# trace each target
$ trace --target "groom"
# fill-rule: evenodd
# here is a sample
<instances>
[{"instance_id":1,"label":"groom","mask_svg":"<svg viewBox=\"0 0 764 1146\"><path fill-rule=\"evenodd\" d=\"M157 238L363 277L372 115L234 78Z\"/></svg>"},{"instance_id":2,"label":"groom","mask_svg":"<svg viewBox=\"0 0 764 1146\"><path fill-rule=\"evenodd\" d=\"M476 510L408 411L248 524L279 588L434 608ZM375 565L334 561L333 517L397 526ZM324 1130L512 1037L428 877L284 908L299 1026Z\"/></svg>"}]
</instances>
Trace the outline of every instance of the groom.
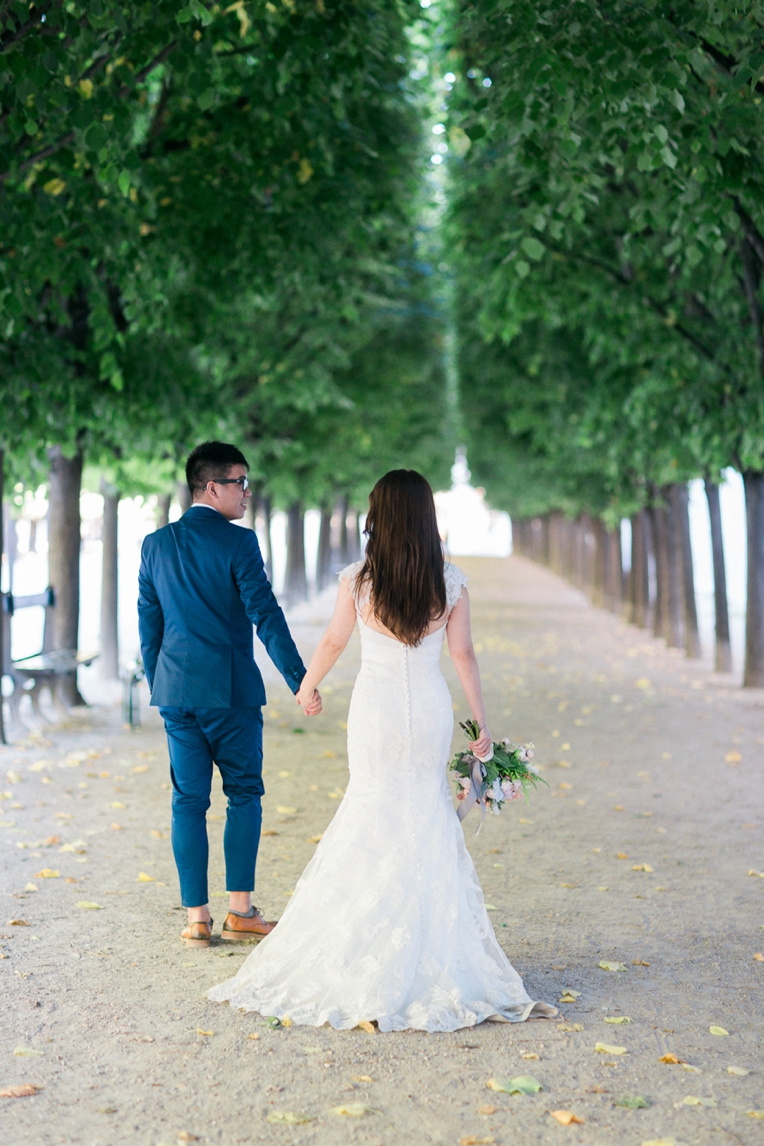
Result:
<instances>
[{"instance_id":1,"label":"groom","mask_svg":"<svg viewBox=\"0 0 764 1146\"><path fill-rule=\"evenodd\" d=\"M253 627L293 693L297 692L306 671L266 576L255 532L231 524L244 517L249 496L246 458L236 446L210 440L193 449L186 464L186 478L194 502L180 520L146 536L142 547L138 608L142 657L153 705L159 706L168 739L172 785L172 844L180 882L182 903L188 910L188 925L180 934L188 945L209 946L212 922L208 905L206 812L209 807L213 764L217 763L228 801L224 842L229 911L221 931L224 938L257 941L274 929L250 903L261 827L263 706L266 700L262 678L253 656ZM304 713L316 716L321 710L321 697L316 690Z\"/></svg>"}]
</instances>

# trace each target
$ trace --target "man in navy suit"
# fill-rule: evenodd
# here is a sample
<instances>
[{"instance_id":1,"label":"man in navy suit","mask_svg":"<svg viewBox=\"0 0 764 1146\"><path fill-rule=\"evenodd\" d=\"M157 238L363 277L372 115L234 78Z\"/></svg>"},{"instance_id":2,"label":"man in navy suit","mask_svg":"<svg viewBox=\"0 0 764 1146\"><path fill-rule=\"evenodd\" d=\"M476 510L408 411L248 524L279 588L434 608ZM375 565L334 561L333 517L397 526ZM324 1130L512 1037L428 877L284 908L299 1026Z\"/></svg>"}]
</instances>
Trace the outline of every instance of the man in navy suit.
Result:
<instances>
[{"instance_id":1,"label":"man in navy suit","mask_svg":"<svg viewBox=\"0 0 764 1146\"><path fill-rule=\"evenodd\" d=\"M266 700L262 678L253 656L253 626L292 692L296 694L306 671L265 573L255 532L231 524L245 515L249 492L246 457L235 446L211 440L197 447L187 459L186 478L194 503L181 519L145 537L142 550L138 607L142 657L153 705L159 706L167 734L172 778L172 843L188 925L181 934L188 945L209 946L212 922L208 906L206 813L209 808L213 763L218 764L228 802L224 842L229 911L221 932L224 938L258 941L276 925L265 921L251 902L261 825L263 706ZM310 716L321 712L321 698L317 691L304 711Z\"/></svg>"}]
</instances>

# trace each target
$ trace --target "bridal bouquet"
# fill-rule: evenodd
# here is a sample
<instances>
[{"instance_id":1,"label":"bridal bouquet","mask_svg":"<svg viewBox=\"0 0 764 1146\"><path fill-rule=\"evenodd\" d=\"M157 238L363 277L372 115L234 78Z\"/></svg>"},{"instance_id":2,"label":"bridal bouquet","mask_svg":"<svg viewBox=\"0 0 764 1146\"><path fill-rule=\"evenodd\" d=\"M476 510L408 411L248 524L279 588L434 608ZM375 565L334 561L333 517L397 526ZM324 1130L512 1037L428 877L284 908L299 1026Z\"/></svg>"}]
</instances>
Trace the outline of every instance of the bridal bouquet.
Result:
<instances>
[{"instance_id":1,"label":"bridal bouquet","mask_svg":"<svg viewBox=\"0 0 764 1146\"><path fill-rule=\"evenodd\" d=\"M482 815L487 807L494 814L499 815L503 802L517 799L523 794L527 800L529 788L536 788L539 782L546 783L538 774L538 770L531 762L534 755L533 743L516 744L505 738L500 742L494 742L491 754L480 759L468 751L455 754L450 766L457 782L457 799L461 802L457 812L461 821L476 803L480 803ZM473 741L479 740L480 730L475 720L459 723L468 740Z\"/></svg>"}]
</instances>

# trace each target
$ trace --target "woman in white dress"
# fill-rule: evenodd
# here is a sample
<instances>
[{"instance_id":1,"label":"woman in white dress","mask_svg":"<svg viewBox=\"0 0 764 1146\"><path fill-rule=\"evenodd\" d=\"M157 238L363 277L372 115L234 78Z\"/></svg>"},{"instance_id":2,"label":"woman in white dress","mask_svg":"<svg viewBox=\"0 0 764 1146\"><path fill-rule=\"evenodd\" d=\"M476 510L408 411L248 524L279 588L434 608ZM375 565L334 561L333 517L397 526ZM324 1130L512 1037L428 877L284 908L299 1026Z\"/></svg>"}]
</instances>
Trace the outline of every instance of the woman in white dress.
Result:
<instances>
[{"instance_id":1,"label":"woman in white dress","mask_svg":"<svg viewBox=\"0 0 764 1146\"><path fill-rule=\"evenodd\" d=\"M557 1015L555 1007L533 1001L496 940L448 786L446 771L454 725L451 697L439 664L445 632L452 661L482 737L470 749L485 756L491 745L471 633L465 574L443 560L432 492L426 480L414 471L396 470L385 475L370 494L366 558L342 570L335 614L311 661L297 699L308 699L343 651L358 621L363 656L348 715L349 784L342 802L299 881L280 922L247 959L235 977L207 992L211 999L299 1024L349 1029L363 1020L376 1022L382 1031L413 1029L444 1033L492 1019L515 1022Z\"/></svg>"}]
</instances>

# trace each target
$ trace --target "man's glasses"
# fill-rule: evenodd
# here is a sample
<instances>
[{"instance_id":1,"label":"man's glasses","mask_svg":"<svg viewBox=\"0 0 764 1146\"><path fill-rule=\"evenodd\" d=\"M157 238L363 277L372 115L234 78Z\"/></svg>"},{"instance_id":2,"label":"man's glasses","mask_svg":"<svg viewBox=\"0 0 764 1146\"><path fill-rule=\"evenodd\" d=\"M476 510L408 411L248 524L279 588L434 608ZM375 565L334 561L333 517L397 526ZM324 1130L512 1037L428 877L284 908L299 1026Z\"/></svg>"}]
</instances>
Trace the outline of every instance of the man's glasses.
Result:
<instances>
[{"instance_id":1,"label":"man's glasses","mask_svg":"<svg viewBox=\"0 0 764 1146\"><path fill-rule=\"evenodd\" d=\"M247 490L249 486L248 476L242 476L234 479L213 479L213 484L238 484L243 492Z\"/></svg>"}]
</instances>

